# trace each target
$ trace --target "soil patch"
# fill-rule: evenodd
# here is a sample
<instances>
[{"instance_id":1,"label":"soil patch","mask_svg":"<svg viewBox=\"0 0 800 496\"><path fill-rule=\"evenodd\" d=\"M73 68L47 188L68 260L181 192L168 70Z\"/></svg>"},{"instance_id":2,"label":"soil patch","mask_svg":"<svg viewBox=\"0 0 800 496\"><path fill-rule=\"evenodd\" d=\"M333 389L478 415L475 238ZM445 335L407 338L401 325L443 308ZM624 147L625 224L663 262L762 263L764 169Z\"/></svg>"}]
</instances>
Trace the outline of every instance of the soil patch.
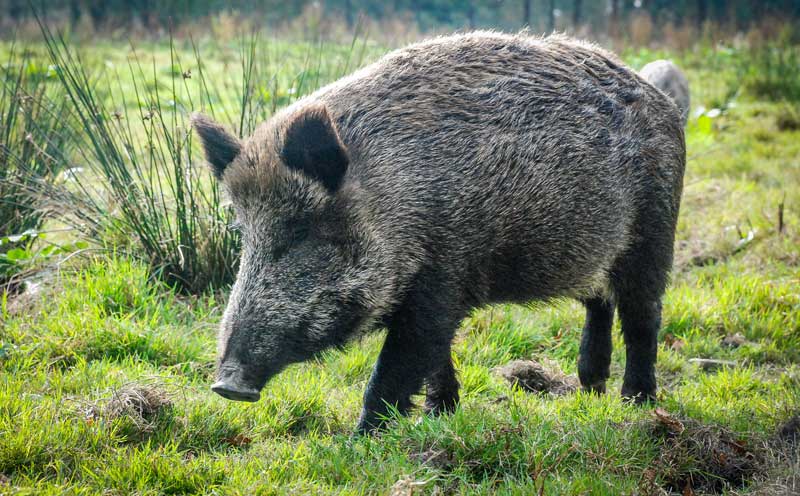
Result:
<instances>
[{"instance_id":1,"label":"soil patch","mask_svg":"<svg viewBox=\"0 0 800 496\"><path fill-rule=\"evenodd\" d=\"M679 418L670 414L661 408L655 408L650 434L659 441L660 449L658 468L665 489L684 494L707 493L719 493L727 489L742 487L763 471L764 455L761 448L732 432L720 426L705 424L692 419Z\"/></svg>"},{"instance_id":2,"label":"soil patch","mask_svg":"<svg viewBox=\"0 0 800 496\"><path fill-rule=\"evenodd\" d=\"M530 360L515 360L494 370L513 385L530 392L550 394L558 396L567 394L577 390L579 383L578 379L574 376L564 374L556 362L546 361L541 363Z\"/></svg>"},{"instance_id":3,"label":"soil patch","mask_svg":"<svg viewBox=\"0 0 800 496\"><path fill-rule=\"evenodd\" d=\"M781 441L791 445L800 447L800 414L795 415L779 426L778 433L778 437Z\"/></svg>"}]
</instances>

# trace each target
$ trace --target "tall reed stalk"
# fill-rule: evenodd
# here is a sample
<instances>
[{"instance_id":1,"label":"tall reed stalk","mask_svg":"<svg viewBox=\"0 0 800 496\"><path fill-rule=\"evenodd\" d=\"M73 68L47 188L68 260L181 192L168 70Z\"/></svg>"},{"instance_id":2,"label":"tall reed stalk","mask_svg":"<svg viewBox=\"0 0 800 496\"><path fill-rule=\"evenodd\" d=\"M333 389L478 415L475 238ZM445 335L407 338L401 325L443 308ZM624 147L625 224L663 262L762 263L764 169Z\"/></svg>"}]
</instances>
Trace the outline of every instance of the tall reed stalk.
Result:
<instances>
[{"instance_id":1,"label":"tall reed stalk","mask_svg":"<svg viewBox=\"0 0 800 496\"><path fill-rule=\"evenodd\" d=\"M171 70L179 73L166 88L157 82L155 62L151 78L136 54L125 69L133 90L124 89L120 72L91 75L77 54L72 51L62 37L56 37L43 26L45 44L80 129L76 161L86 166L73 168L68 183L51 191L49 206L63 220L98 242L120 246L149 264L152 274L183 293L198 293L230 284L236 271L239 236L227 228L232 212L224 206L218 186L208 180L200 157L196 156L187 117L194 101L188 86L193 82L198 86L201 97L210 100L201 70L190 80L172 46Z\"/></svg>"},{"instance_id":2,"label":"tall reed stalk","mask_svg":"<svg viewBox=\"0 0 800 496\"><path fill-rule=\"evenodd\" d=\"M38 189L42 182L52 183L65 162L63 157L70 141L68 111L60 86L52 79L55 75L41 59L37 59L24 47L13 46L4 66L0 68L0 237L21 234L26 231L39 229L43 221L43 212L36 208L28 193L30 189ZM0 244L0 253L9 246Z\"/></svg>"}]
</instances>

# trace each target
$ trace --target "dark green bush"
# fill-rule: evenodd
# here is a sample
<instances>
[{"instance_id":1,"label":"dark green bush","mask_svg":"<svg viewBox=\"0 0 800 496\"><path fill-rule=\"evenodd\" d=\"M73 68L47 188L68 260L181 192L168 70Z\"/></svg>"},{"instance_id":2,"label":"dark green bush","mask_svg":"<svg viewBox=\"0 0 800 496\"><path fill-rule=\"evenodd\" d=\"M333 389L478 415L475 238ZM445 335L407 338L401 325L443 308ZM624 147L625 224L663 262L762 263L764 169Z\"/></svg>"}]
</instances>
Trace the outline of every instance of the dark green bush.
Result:
<instances>
[{"instance_id":1,"label":"dark green bush","mask_svg":"<svg viewBox=\"0 0 800 496\"><path fill-rule=\"evenodd\" d=\"M800 101L800 47L782 43L776 42L750 48L743 53L739 60L739 79L744 89L755 98L777 101L787 100L794 102Z\"/></svg>"}]
</instances>

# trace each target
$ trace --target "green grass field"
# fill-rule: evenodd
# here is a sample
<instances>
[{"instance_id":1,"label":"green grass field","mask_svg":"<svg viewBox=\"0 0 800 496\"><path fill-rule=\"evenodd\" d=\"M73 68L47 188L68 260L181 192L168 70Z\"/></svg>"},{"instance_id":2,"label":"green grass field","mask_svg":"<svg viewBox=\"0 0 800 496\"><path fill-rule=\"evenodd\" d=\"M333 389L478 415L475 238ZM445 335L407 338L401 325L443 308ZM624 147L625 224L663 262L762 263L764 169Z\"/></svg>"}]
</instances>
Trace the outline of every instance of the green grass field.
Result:
<instances>
[{"instance_id":1,"label":"green grass field","mask_svg":"<svg viewBox=\"0 0 800 496\"><path fill-rule=\"evenodd\" d=\"M576 392L560 396L529 393L508 384L494 369L518 358L556 364L567 374L575 374L582 316L581 306L570 301L543 307L498 306L478 310L462 324L454 350L462 387L462 403L455 415L430 418L419 413L397 420L379 437L351 437L367 379L383 338L380 333L287 370L269 383L256 404L229 403L208 390L214 372L215 330L225 303L225 292L183 297L150 277L146 264L111 248L96 249L47 271L36 291L0 299L0 494L460 494L470 492L482 494L800 494L800 444L788 441L800 428L785 423L800 414L800 115L797 101L776 99L761 89L765 82L742 68L736 50L700 48L684 54L629 50L622 55L636 68L655 58L671 56L689 73L694 107L687 131L688 164L672 284L667 294L659 350L659 409L632 406L618 397L625 354L617 324L609 395L597 396ZM272 41L268 46L269 70L281 82L274 87L293 88L300 72L319 85L382 53L383 49L369 44L326 48ZM89 49L86 65L120 68L117 91L129 95L133 91L124 61L132 55L129 45L102 41ZM236 45L205 51L206 80L235 89ZM175 76L168 45L161 43L136 46L148 69L167 85ZM708 370L690 361L693 357L726 360L736 364ZM184 70L198 71L190 44L179 46ZM291 100L291 91L271 100L277 108ZM43 47L33 46L35 53L46 73Z\"/></svg>"}]
</instances>

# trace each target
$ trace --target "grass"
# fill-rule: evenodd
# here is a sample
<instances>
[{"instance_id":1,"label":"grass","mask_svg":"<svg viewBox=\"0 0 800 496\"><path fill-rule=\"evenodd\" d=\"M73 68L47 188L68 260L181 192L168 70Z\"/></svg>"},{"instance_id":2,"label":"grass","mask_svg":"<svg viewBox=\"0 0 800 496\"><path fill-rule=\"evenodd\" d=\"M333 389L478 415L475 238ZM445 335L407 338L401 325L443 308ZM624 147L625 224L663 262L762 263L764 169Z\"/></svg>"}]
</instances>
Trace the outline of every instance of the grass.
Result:
<instances>
[{"instance_id":1,"label":"grass","mask_svg":"<svg viewBox=\"0 0 800 496\"><path fill-rule=\"evenodd\" d=\"M560 396L535 395L510 387L493 369L515 359L553 360L566 374L575 374L582 314L579 304L568 302L541 308L501 305L478 310L463 322L453 349L463 388L461 406L453 416L400 418L379 438L351 438L366 381L381 345L380 333L290 368L268 384L258 404L229 403L207 390L214 368L215 331L225 300L224 294L178 295L168 284L152 280L149 261L114 252L65 263L37 294L0 298L0 492L27 494L180 494L448 494L658 494L662 489L733 494L788 494L798 489L798 454L776 435L783 422L800 413L800 194L800 130L780 123L798 110L795 104L756 93L735 79L737 51L699 49L683 54L638 52L625 55L635 67L657 56L671 56L688 71L695 108L687 130L689 160L673 280L664 303L664 326L659 339L659 411L631 406L618 397L625 357L619 332L615 332L610 395L594 396L579 392ZM278 43L270 65L264 71L288 83L298 67L305 67L309 45ZM202 63L209 83L226 84L225 60L238 46L209 48ZM103 42L86 54L85 64L124 63L128 48ZM150 57L157 81L172 79L169 45L138 47ZM309 77L330 80L345 64L340 47L331 49L331 68ZM713 358L737 362L735 367L703 371L690 358ZM118 84L124 94L133 84L123 70ZM181 60L190 60L191 46L180 45ZM779 204L784 204L782 229L778 220ZM237 104L216 102L217 109Z\"/></svg>"},{"instance_id":2,"label":"grass","mask_svg":"<svg viewBox=\"0 0 800 496\"><path fill-rule=\"evenodd\" d=\"M46 256L58 247L50 245L47 252L31 250L32 241L44 237L39 231L45 221L45 214L32 199L30 192L47 188L53 185L64 167L73 136L65 118L69 111L63 99L61 88L47 83L54 76L46 64L26 51L24 46L11 44L0 65L0 286L12 290L18 288L20 280L26 274L30 261L38 255Z\"/></svg>"},{"instance_id":3,"label":"grass","mask_svg":"<svg viewBox=\"0 0 800 496\"><path fill-rule=\"evenodd\" d=\"M47 67L42 65L40 60L32 60L30 54L24 52L24 47L11 45L0 69L0 189L0 233L20 234L27 230L39 228L43 220L41 213L27 202L24 195L24 185L44 180L53 181L59 170L62 149L66 144L65 127L59 117L65 110L63 104L59 103L60 93L45 82L50 76Z\"/></svg>"}]
</instances>

